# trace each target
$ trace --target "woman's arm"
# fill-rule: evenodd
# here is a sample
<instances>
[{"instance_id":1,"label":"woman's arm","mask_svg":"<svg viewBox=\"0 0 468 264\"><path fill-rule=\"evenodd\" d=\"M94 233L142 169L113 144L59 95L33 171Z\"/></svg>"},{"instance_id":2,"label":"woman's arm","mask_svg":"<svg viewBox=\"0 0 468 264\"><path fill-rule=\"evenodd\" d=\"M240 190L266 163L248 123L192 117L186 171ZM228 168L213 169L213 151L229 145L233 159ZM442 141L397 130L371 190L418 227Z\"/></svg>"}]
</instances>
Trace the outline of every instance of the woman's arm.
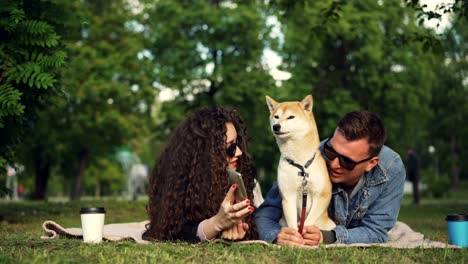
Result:
<instances>
[{"instance_id":1,"label":"woman's arm","mask_svg":"<svg viewBox=\"0 0 468 264\"><path fill-rule=\"evenodd\" d=\"M254 211L254 207L250 205L251 201L247 199L241 202L234 204L234 192L238 186L234 184L229 190L224 200L221 204L219 211L216 215L208 219L206 219L199 224L198 229L199 236L201 240L211 240L215 238L219 235L221 231L228 229L239 223L249 214Z\"/></svg>"}]
</instances>

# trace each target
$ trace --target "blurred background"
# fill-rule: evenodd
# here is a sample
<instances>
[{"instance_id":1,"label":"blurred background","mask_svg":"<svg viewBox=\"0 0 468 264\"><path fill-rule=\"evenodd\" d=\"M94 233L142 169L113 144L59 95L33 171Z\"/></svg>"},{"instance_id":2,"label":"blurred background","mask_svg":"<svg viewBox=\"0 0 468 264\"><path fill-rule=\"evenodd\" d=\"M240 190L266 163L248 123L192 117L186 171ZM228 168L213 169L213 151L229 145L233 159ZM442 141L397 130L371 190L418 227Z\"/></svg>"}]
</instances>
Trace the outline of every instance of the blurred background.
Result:
<instances>
[{"instance_id":1,"label":"blurred background","mask_svg":"<svg viewBox=\"0 0 468 264\"><path fill-rule=\"evenodd\" d=\"M264 195L275 179L279 152L269 127L265 94L279 101L299 101L309 94L314 95L314 110L321 138L326 138L332 133L340 117L351 110L366 109L381 115L388 131L387 145L399 153L406 165L410 148L418 157L423 196L445 197L468 181L468 127L464 123L468 118L468 5L467 1L369 0L350 1L328 0L238 0L175 1L161 0L70 1L52 0L1 0L0 12L0 193L3 199L76 200L82 197L137 199L145 196L145 185L154 161L174 128L191 109L210 106L224 106L238 109L246 122L250 137L249 153L255 160Z\"/></svg>"}]
</instances>

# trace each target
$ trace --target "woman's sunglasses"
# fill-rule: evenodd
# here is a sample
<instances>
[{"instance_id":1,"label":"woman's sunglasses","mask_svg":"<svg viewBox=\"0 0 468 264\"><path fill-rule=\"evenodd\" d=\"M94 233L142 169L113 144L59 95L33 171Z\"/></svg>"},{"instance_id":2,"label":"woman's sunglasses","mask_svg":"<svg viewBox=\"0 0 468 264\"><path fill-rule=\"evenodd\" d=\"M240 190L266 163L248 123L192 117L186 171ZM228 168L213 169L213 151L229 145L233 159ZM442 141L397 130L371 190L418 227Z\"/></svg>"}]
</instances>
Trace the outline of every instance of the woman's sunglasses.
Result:
<instances>
[{"instance_id":1,"label":"woman's sunglasses","mask_svg":"<svg viewBox=\"0 0 468 264\"><path fill-rule=\"evenodd\" d=\"M234 157L238 146L240 149L240 138L238 137L235 142L230 145L229 146L226 151L227 151L227 155L232 158L233 157Z\"/></svg>"},{"instance_id":2,"label":"woman's sunglasses","mask_svg":"<svg viewBox=\"0 0 468 264\"><path fill-rule=\"evenodd\" d=\"M324 152L326 157L330 160L334 160L335 158L339 158L339 163L341 167L347 170L352 170L356 167L355 166L361 163L368 161L374 157L370 157L356 162L347 157L340 154L336 152L332 146L331 147L330 141L332 137L329 137L327 141L325 142L324 147Z\"/></svg>"}]
</instances>

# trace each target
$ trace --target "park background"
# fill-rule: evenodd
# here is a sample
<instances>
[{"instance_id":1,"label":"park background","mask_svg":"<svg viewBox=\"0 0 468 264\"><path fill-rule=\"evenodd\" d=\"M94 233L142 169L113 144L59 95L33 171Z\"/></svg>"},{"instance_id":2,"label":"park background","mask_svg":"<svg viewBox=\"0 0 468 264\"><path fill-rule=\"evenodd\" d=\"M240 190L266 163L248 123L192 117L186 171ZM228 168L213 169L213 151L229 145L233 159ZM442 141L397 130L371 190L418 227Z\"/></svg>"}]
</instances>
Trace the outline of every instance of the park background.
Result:
<instances>
[{"instance_id":1,"label":"park background","mask_svg":"<svg viewBox=\"0 0 468 264\"><path fill-rule=\"evenodd\" d=\"M459 187L461 180L468 178L468 126L463 124L468 118L467 33L467 5L466 1L276 1L148 1L144 0L104 1L16 1L2 0L0 24L1 43L0 48L0 183L6 182L6 165L16 166L18 183L23 189L22 197L42 200L51 197L68 197L75 200L84 195L97 197L124 194L128 171L119 159L124 151L130 153L150 171L155 159L174 128L190 110L201 107L222 106L238 109L246 122L250 137L249 153L254 157L264 193L275 179L279 153L269 127L265 95L269 95L279 101L297 101L309 94L314 95L314 110L321 138L325 138L332 133L340 117L352 110L365 109L375 112L384 120L388 134L387 145L394 149L406 163L408 149L413 148L421 159L421 181L428 186L428 194L440 197Z\"/></svg>"},{"instance_id":2,"label":"park background","mask_svg":"<svg viewBox=\"0 0 468 264\"><path fill-rule=\"evenodd\" d=\"M255 160L264 195L275 179L279 152L269 128L265 94L279 101L297 101L309 94L314 95L314 110L321 138L329 137L343 113L366 108L382 117L388 132L387 145L400 154L405 163L409 147L418 153L421 163L421 180L425 187L420 205L411 205L411 196L405 196L399 218L430 239L448 242L445 215L449 213L466 213L468 206L468 128L464 121L468 120L467 31L468 1L368 0L351 1L329 0L233 0L181 1L118 0L112 1L0 0L0 195L12 196L10 189L5 188L9 166L15 167L18 186L22 187L19 201L0 200L0 262L5 263L159 262L248 262L271 263L312 261L335 262L382 262L386 263L443 262L467 263L467 250L437 249L400 250L388 248L357 248L302 250L272 247L213 244L159 243L156 247L128 242L87 245L78 240L62 239L46 241L40 239L42 222L51 218L66 227L80 227L79 208L85 206L106 206L106 223L133 222L147 219L144 193L135 201L128 201L127 182L128 164L144 164L149 171L174 128L190 110L201 107L222 106L236 108L245 119L250 136L249 152Z\"/></svg>"}]
</instances>

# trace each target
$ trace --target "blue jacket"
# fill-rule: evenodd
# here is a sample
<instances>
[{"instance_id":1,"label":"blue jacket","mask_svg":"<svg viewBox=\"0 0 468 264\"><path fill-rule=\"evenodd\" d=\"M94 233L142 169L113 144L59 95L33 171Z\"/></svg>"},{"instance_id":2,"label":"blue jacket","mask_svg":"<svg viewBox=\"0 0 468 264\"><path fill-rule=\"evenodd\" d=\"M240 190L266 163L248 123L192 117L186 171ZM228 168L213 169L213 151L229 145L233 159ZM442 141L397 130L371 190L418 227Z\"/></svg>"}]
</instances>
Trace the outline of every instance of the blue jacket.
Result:
<instances>
[{"instance_id":1,"label":"blue jacket","mask_svg":"<svg viewBox=\"0 0 468 264\"><path fill-rule=\"evenodd\" d=\"M336 243L342 243L346 244L357 243L382 243L387 241L388 237L387 231L393 227L397 220L403 195L403 189L406 175L403 163L399 155L388 147L384 146L379 155L379 163L370 171L362 175L367 178L363 185L353 197L349 201L348 194L337 184L333 184L333 188L332 199L328 210L329 216L337 225L334 230L336 234ZM269 242L273 242L280 231L282 226L278 223L282 215L282 204L277 183L275 182L265 198L264 202L257 210L255 216L256 223L260 239ZM320 149L323 154L323 141Z\"/></svg>"}]
</instances>

